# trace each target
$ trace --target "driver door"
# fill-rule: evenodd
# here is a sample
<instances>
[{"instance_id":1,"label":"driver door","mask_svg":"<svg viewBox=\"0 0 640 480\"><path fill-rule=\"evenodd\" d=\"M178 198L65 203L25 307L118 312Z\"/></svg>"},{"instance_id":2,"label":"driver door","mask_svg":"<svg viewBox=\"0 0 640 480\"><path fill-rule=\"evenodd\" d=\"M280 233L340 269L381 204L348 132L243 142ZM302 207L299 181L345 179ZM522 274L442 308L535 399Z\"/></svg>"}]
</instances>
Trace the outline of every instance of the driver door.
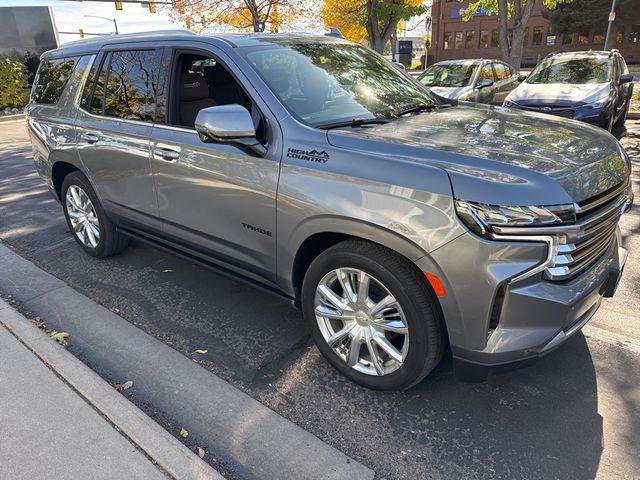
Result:
<instances>
[{"instance_id":1,"label":"driver door","mask_svg":"<svg viewBox=\"0 0 640 480\"><path fill-rule=\"evenodd\" d=\"M237 146L218 143L203 143L196 132L193 123L198 111L213 105L237 103L244 104L256 119L256 127L267 120L261 115L268 110L254 100L257 96L241 73L228 65L233 65L224 54L215 47L199 44L196 48L173 49L167 121L163 124L155 123L151 137L151 162L158 200L158 214L162 222L165 237L194 255L262 280L275 277L276 194L281 151L268 140L276 135L277 121L268 118L272 130L265 132L263 141L267 149L266 156L262 157Z\"/></svg>"}]
</instances>

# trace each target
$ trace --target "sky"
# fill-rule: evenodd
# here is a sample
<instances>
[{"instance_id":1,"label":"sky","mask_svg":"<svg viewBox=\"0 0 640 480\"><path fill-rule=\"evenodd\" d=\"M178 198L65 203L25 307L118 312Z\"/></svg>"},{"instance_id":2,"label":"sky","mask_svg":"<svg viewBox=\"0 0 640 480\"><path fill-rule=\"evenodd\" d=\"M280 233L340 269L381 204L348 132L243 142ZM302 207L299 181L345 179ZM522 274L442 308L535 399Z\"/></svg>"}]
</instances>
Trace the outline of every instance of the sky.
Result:
<instances>
[{"instance_id":1,"label":"sky","mask_svg":"<svg viewBox=\"0 0 640 480\"><path fill-rule=\"evenodd\" d=\"M184 25L178 22L172 22L165 10L158 5L156 14L149 13L148 7L137 4L123 3L123 10L117 11L113 2L53 0L0 0L0 6L37 6L44 5L52 7L58 32L77 32L81 27L85 32L109 34L114 31L113 21L97 18L85 17L85 15L96 15L116 19L120 33L125 33L164 29L183 29ZM59 41L62 43L79 39L79 35L72 35L59 33Z\"/></svg>"},{"instance_id":2,"label":"sky","mask_svg":"<svg viewBox=\"0 0 640 480\"><path fill-rule=\"evenodd\" d=\"M116 18L119 33L127 33L154 30L179 29L185 28L184 23L170 19L168 6L156 5L156 13L150 13L146 5L128 3L122 2L123 9L119 11L115 9L114 1L66 0L0 0L0 6L29 6L44 5L52 7L60 43L76 40L80 38L78 34L66 34L61 32L77 32L81 28L87 33L96 33L109 34L114 31L113 23L110 19ZM297 31L303 31L321 33L325 31L323 26L318 18L310 19L300 19L300 24L293 27ZM415 18L413 22L407 22L407 35L418 34L424 30L424 19ZM108 19L93 18L85 15L94 15L106 17ZM225 30L225 27L217 27L212 30Z\"/></svg>"}]
</instances>

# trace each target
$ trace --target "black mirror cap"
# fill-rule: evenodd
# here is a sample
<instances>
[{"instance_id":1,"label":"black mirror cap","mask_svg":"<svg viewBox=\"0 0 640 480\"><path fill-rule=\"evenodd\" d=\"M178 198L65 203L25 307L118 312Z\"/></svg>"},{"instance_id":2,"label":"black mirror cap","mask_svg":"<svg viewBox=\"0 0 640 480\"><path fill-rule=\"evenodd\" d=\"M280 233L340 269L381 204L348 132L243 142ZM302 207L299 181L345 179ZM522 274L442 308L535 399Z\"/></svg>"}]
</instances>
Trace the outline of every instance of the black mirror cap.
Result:
<instances>
[{"instance_id":1,"label":"black mirror cap","mask_svg":"<svg viewBox=\"0 0 640 480\"><path fill-rule=\"evenodd\" d=\"M518 82L523 82L527 77L527 75L523 74L519 74L517 77Z\"/></svg>"},{"instance_id":2,"label":"black mirror cap","mask_svg":"<svg viewBox=\"0 0 640 480\"><path fill-rule=\"evenodd\" d=\"M491 80L487 79L483 79L480 83L477 84L476 88L479 89L479 90L484 88L493 86L494 82Z\"/></svg>"},{"instance_id":3,"label":"black mirror cap","mask_svg":"<svg viewBox=\"0 0 640 480\"><path fill-rule=\"evenodd\" d=\"M634 77L633 75L628 73L629 74L622 74L619 79L619 84L622 84L629 83L633 82Z\"/></svg>"}]
</instances>

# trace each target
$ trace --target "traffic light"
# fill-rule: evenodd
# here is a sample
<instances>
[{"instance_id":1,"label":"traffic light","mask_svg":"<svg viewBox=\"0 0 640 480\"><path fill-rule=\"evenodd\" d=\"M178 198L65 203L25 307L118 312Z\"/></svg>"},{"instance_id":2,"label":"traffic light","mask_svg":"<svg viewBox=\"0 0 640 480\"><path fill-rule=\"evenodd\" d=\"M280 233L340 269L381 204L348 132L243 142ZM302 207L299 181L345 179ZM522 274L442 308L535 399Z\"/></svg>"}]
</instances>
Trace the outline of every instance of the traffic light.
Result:
<instances>
[{"instance_id":1,"label":"traffic light","mask_svg":"<svg viewBox=\"0 0 640 480\"><path fill-rule=\"evenodd\" d=\"M150 14L151 13L156 13L156 7L155 2L149 2L148 4Z\"/></svg>"},{"instance_id":2,"label":"traffic light","mask_svg":"<svg viewBox=\"0 0 640 480\"><path fill-rule=\"evenodd\" d=\"M79 36L82 38L84 38L84 31L81 27L79 30Z\"/></svg>"},{"instance_id":3,"label":"traffic light","mask_svg":"<svg viewBox=\"0 0 640 480\"><path fill-rule=\"evenodd\" d=\"M122 2L120 1L115 1L115 9L117 10L121 10L123 9Z\"/></svg>"}]
</instances>

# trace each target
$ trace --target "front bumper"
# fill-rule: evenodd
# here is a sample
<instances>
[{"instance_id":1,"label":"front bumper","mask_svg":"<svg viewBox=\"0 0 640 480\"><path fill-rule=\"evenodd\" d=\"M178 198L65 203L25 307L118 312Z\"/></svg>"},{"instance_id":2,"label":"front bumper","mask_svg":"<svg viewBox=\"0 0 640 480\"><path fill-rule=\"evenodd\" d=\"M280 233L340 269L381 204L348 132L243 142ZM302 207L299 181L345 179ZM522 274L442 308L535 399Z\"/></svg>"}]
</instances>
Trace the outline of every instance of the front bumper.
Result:
<instances>
[{"instance_id":1,"label":"front bumper","mask_svg":"<svg viewBox=\"0 0 640 480\"><path fill-rule=\"evenodd\" d=\"M621 246L618 234L607 250L595 263L575 277L566 281L551 281L544 279L542 273L515 281L523 271L531 270L545 259L546 245L533 242L491 242L467 233L432 253L431 257L421 259L416 263L425 271L431 271L445 278L446 295L439 298L447 326L454 362L454 369L458 378L470 381L481 381L497 368L517 366L534 362L559 346L584 326L597 310L603 297L613 295L626 261L627 253ZM447 265L446 273L438 269L438 265Z\"/></svg>"}]
</instances>

